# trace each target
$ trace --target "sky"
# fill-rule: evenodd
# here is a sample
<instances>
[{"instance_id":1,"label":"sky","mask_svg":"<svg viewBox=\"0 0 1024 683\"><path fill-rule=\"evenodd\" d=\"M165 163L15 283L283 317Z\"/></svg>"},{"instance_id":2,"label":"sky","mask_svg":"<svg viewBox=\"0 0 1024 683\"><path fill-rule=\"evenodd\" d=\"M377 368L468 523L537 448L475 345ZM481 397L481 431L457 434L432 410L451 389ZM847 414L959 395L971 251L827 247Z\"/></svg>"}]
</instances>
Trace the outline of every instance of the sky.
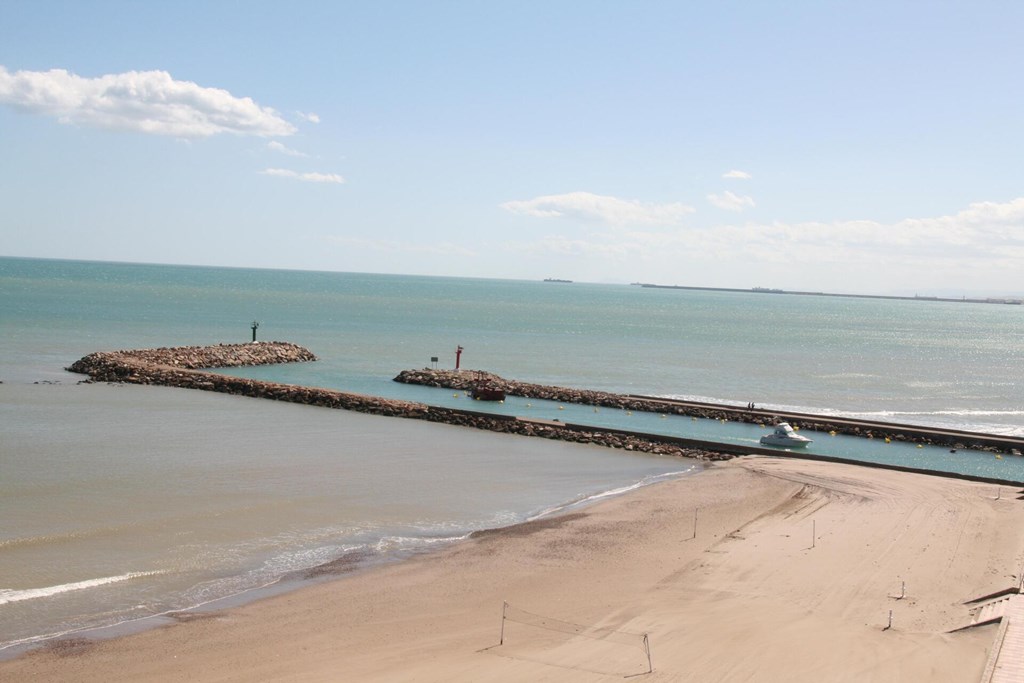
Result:
<instances>
[{"instance_id":1,"label":"sky","mask_svg":"<svg viewBox=\"0 0 1024 683\"><path fill-rule=\"evenodd\" d=\"M1024 296L1024 2L1006 1L596 0L277 2L215 0L163 2L0 0L0 256L522 279L562 278L580 281L908 295Z\"/></svg>"}]
</instances>

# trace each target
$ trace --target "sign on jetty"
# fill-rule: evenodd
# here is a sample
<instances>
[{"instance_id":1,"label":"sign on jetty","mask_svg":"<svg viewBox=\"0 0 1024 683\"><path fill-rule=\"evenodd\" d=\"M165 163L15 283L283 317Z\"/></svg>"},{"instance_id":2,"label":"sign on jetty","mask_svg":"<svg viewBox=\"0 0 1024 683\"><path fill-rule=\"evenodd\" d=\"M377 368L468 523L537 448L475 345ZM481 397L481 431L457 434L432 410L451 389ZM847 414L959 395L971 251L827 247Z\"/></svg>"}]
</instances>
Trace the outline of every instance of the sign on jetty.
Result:
<instances>
[{"instance_id":1,"label":"sign on jetty","mask_svg":"<svg viewBox=\"0 0 1024 683\"><path fill-rule=\"evenodd\" d=\"M200 346L97 352L84 357L68 367L68 371L90 375L91 381L156 385L204 390L389 416L417 419L506 433L600 445L606 447L707 460L730 459L734 454L684 446L667 439L611 432L594 428L565 425L559 423L430 406L423 404L325 389L277 383L218 374L203 369L311 361L317 359L310 351L294 344L283 342L256 342L247 344Z\"/></svg>"}]
</instances>

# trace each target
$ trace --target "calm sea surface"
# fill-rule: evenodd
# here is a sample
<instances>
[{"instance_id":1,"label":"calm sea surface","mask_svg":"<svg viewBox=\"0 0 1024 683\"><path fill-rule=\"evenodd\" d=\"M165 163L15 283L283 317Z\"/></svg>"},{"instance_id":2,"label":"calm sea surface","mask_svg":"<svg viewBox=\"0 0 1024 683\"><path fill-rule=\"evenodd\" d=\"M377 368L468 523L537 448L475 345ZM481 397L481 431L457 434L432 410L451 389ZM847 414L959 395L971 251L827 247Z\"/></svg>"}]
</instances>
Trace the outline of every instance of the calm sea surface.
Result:
<instances>
[{"instance_id":1,"label":"calm sea surface","mask_svg":"<svg viewBox=\"0 0 1024 683\"><path fill-rule=\"evenodd\" d=\"M390 379L404 368L454 366L456 345L464 347L462 366L539 383L774 407L1024 436L1024 306L808 297L653 289L627 286L95 263L0 258L0 607L0 647L59 633L141 619L300 579L307 569L347 556L370 562L422 551L484 527L504 525L691 470L688 462L272 402L155 387L83 385L63 368L90 351L248 341L252 320L259 320L258 338L299 342L322 358L317 363L233 370L236 374L451 405L468 400L451 392L399 385ZM756 442L758 428L661 420L665 431ZM1017 464L963 453L954 463L992 477ZM543 410L591 411L510 400L501 409L523 414ZM658 417L599 414L587 418L624 426ZM825 437L815 439L814 449L842 448Z\"/></svg>"}]
</instances>

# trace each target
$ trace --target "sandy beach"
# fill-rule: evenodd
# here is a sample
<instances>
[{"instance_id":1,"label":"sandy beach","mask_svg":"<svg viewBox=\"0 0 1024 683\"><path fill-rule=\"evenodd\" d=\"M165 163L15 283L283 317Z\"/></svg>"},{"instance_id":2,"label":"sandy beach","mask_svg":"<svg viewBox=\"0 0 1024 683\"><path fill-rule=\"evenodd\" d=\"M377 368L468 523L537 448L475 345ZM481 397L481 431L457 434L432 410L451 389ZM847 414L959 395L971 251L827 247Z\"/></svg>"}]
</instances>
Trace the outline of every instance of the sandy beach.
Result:
<instances>
[{"instance_id":1,"label":"sandy beach","mask_svg":"<svg viewBox=\"0 0 1024 683\"><path fill-rule=\"evenodd\" d=\"M0 679L15 681L610 681L633 675L654 681L979 681L998 627L992 625L950 634L971 621L966 601L1017 585L1024 556L1024 507L1016 490L944 478L845 465L748 456L712 467L700 474L652 486L563 516L488 532L434 554L359 573L230 610L182 616L177 624L107 641L66 641L0 664Z\"/></svg>"}]
</instances>

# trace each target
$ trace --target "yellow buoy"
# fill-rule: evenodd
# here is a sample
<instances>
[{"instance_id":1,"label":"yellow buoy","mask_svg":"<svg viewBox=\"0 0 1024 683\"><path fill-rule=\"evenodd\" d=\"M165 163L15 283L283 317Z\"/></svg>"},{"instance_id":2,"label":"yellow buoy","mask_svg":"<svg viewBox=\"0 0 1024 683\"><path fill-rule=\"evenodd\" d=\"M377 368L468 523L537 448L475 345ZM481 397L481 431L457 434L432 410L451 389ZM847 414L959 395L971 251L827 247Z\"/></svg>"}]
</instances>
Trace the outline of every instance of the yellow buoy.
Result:
<instances>
[{"instance_id":1,"label":"yellow buoy","mask_svg":"<svg viewBox=\"0 0 1024 683\"><path fill-rule=\"evenodd\" d=\"M920 449L921 448L923 448L923 445L918 443L916 447Z\"/></svg>"},{"instance_id":2,"label":"yellow buoy","mask_svg":"<svg viewBox=\"0 0 1024 683\"><path fill-rule=\"evenodd\" d=\"M632 414L632 412L631 411L627 411L626 414L627 416L631 416Z\"/></svg>"},{"instance_id":3,"label":"yellow buoy","mask_svg":"<svg viewBox=\"0 0 1024 683\"><path fill-rule=\"evenodd\" d=\"M458 398L459 396L459 394L458 393L454 393L453 396L454 397Z\"/></svg>"},{"instance_id":4,"label":"yellow buoy","mask_svg":"<svg viewBox=\"0 0 1024 683\"><path fill-rule=\"evenodd\" d=\"M891 439L888 437L885 438L885 443L891 443Z\"/></svg>"},{"instance_id":5,"label":"yellow buoy","mask_svg":"<svg viewBox=\"0 0 1024 683\"><path fill-rule=\"evenodd\" d=\"M660 414L660 418L665 419L667 416L664 414Z\"/></svg>"},{"instance_id":6,"label":"yellow buoy","mask_svg":"<svg viewBox=\"0 0 1024 683\"><path fill-rule=\"evenodd\" d=\"M831 436L835 436L837 433L837 432L833 430L829 432L830 437Z\"/></svg>"}]
</instances>

